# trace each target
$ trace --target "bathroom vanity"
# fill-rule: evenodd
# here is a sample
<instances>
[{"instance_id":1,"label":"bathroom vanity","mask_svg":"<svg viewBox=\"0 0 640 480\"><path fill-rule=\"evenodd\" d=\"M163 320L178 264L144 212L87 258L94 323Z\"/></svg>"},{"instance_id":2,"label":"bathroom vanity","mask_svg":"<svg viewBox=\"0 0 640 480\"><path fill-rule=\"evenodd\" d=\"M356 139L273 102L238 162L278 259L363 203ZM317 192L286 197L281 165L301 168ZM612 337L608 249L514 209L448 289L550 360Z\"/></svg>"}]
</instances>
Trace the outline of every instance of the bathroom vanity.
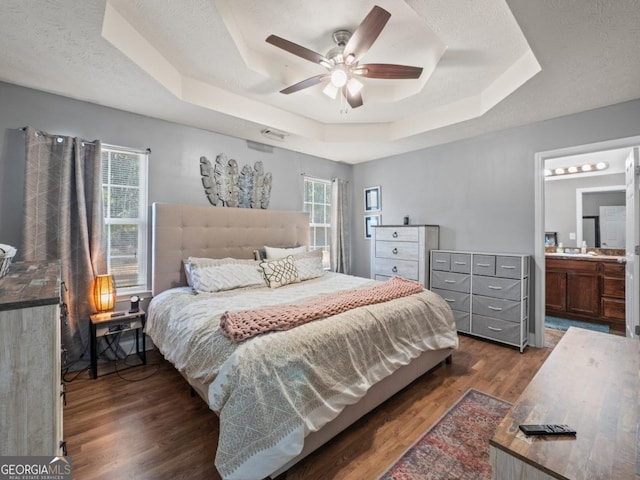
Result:
<instances>
[{"instance_id":1,"label":"bathroom vanity","mask_svg":"<svg viewBox=\"0 0 640 480\"><path fill-rule=\"evenodd\" d=\"M545 258L546 270L546 286L545 291L546 315L607 324L613 331L624 332L625 328L625 258L620 256L595 256L568 254L547 254Z\"/></svg>"}]
</instances>

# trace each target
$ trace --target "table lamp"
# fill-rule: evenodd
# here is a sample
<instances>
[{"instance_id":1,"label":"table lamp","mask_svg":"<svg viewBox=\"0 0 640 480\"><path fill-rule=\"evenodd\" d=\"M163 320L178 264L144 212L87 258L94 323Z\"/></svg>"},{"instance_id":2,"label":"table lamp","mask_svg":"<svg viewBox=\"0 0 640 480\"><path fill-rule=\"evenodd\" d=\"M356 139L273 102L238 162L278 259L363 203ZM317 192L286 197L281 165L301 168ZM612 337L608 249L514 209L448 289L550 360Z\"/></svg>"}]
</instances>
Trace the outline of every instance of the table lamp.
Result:
<instances>
[{"instance_id":1,"label":"table lamp","mask_svg":"<svg viewBox=\"0 0 640 480\"><path fill-rule=\"evenodd\" d=\"M116 292L115 283L112 275L107 274L105 275L99 275L95 278L93 294L94 294L94 302L98 312L103 312L113 310L116 298Z\"/></svg>"}]
</instances>

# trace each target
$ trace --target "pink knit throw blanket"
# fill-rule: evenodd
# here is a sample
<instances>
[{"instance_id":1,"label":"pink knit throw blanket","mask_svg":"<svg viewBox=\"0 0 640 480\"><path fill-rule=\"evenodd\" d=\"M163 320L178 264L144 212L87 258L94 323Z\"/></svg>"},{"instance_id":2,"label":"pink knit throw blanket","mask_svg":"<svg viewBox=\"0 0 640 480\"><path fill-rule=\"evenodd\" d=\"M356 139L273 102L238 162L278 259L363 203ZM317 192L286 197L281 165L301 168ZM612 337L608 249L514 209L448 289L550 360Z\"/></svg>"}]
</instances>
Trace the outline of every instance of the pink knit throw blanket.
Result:
<instances>
[{"instance_id":1,"label":"pink knit throw blanket","mask_svg":"<svg viewBox=\"0 0 640 480\"><path fill-rule=\"evenodd\" d=\"M236 343L268 331L285 331L313 320L332 316L362 306L380 303L417 293L423 291L423 286L417 282L396 276L391 278L383 284L365 289L355 289L329 294L304 303L270 306L251 310L227 311L221 316L220 327L225 336Z\"/></svg>"}]
</instances>

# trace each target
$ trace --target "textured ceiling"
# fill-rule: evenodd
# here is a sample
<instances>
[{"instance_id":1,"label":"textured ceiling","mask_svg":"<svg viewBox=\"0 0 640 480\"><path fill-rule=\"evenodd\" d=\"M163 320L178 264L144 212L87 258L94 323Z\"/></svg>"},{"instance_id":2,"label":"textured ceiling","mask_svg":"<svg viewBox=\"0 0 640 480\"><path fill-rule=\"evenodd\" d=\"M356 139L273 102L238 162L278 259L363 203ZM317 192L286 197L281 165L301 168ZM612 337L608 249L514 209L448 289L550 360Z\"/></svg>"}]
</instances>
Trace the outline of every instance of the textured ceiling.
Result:
<instances>
[{"instance_id":1,"label":"textured ceiling","mask_svg":"<svg viewBox=\"0 0 640 480\"><path fill-rule=\"evenodd\" d=\"M5 0L0 3L0 80L340 161L355 163L629 100L640 98L640 7L637 0L594 1L466 0L353 0L346 10L344 1L256 0L86 0L78 3L71 0ZM354 29L375 4L392 13L390 21L362 61L436 67L432 74L418 80L366 80L363 92L365 106L341 114L344 105L323 95L319 86L286 96L277 92L286 86L324 71L321 66L297 58L263 41L271 32L323 54L333 46L330 33L339 28ZM287 132L282 143L265 137L259 132L265 128ZM437 64L438 55L423 46L439 41L447 48Z\"/></svg>"}]
</instances>

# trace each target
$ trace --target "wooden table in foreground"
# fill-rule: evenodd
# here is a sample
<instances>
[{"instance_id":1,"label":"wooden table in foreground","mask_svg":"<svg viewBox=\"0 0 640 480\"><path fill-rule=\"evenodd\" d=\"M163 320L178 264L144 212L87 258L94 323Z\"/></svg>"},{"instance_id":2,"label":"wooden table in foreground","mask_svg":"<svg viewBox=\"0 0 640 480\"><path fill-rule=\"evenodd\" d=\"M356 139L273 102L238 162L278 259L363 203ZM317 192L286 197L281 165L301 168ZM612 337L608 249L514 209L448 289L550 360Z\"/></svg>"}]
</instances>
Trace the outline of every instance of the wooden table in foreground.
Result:
<instances>
[{"instance_id":1,"label":"wooden table in foreground","mask_svg":"<svg viewBox=\"0 0 640 480\"><path fill-rule=\"evenodd\" d=\"M640 479L637 473L640 371L640 341L572 327L566 333L499 426L490 442L491 462L494 480L555 479L587 480L602 479ZM576 437L527 437L517 428L521 424L568 424L577 431Z\"/></svg>"}]
</instances>

